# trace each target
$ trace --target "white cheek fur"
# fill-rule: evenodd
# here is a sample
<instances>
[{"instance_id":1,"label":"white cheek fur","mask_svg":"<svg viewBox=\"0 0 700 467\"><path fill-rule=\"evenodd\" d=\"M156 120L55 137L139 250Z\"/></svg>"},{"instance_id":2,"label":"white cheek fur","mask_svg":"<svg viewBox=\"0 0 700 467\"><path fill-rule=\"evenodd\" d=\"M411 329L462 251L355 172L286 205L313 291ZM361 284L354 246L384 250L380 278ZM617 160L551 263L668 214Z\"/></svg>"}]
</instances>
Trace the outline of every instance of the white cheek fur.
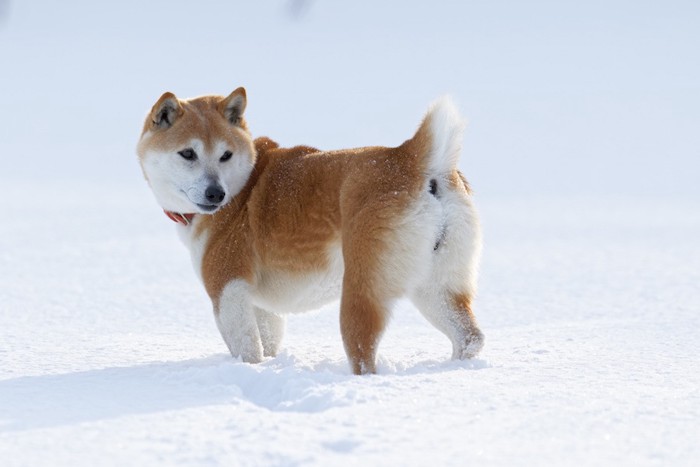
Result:
<instances>
[{"instance_id":1,"label":"white cheek fur","mask_svg":"<svg viewBox=\"0 0 700 467\"><path fill-rule=\"evenodd\" d=\"M226 164L226 168L222 170L220 179L229 199L237 195L245 185L251 174L253 166L248 155L242 154L234 154L232 158Z\"/></svg>"},{"instance_id":2,"label":"white cheek fur","mask_svg":"<svg viewBox=\"0 0 700 467\"><path fill-rule=\"evenodd\" d=\"M169 165L165 160L169 155L160 153L148 152L142 161L142 167L150 186L157 201L163 209L176 212L184 212L185 202L175 189L171 174L172 170Z\"/></svg>"},{"instance_id":3,"label":"white cheek fur","mask_svg":"<svg viewBox=\"0 0 700 467\"><path fill-rule=\"evenodd\" d=\"M226 192L226 197L225 202L236 196L245 185L253 169L253 158L249 153L240 151L234 151L230 160L224 162L220 162L220 157L224 154L226 150L231 150L226 143L220 141L215 146L214 155L211 159L216 166L215 171L218 176L218 180Z\"/></svg>"},{"instance_id":4,"label":"white cheek fur","mask_svg":"<svg viewBox=\"0 0 700 467\"><path fill-rule=\"evenodd\" d=\"M188 198L188 191L194 186L198 186L198 181L202 179L202 170L195 167L189 167L177 158L175 154L152 151L146 154L142 162L143 169L156 199L163 209L175 212L192 212L196 210L196 205Z\"/></svg>"}]
</instances>

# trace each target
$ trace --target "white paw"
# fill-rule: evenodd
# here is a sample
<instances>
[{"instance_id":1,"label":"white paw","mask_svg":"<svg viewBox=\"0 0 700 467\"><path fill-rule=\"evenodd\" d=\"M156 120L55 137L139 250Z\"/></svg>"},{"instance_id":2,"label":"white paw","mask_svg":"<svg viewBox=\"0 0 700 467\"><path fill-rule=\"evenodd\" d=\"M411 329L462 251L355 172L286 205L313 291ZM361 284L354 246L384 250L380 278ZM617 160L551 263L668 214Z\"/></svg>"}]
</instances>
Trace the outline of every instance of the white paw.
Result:
<instances>
[{"instance_id":1,"label":"white paw","mask_svg":"<svg viewBox=\"0 0 700 467\"><path fill-rule=\"evenodd\" d=\"M234 357L240 357L243 362L250 363L259 363L263 361L263 347L260 339L245 335L240 338L238 342L233 345L229 346L231 353Z\"/></svg>"},{"instance_id":2,"label":"white paw","mask_svg":"<svg viewBox=\"0 0 700 467\"><path fill-rule=\"evenodd\" d=\"M485 339L483 333L477 329L467 336L459 347L454 349L453 355L453 359L458 359L463 360L475 357L481 350L483 348Z\"/></svg>"}]
</instances>

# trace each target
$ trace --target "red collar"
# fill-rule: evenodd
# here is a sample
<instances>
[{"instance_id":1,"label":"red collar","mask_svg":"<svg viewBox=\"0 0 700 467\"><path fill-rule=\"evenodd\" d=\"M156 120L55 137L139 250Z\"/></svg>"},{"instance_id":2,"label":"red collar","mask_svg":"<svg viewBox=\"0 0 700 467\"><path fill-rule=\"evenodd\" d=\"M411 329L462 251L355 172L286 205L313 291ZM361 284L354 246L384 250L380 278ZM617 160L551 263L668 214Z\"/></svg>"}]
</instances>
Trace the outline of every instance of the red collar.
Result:
<instances>
[{"instance_id":1,"label":"red collar","mask_svg":"<svg viewBox=\"0 0 700 467\"><path fill-rule=\"evenodd\" d=\"M194 213L190 213L184 214L167 211L164 210L164 213L172 220L177 223L187 226L191 223L195 215Z\"/></svg>"}]
</instances>

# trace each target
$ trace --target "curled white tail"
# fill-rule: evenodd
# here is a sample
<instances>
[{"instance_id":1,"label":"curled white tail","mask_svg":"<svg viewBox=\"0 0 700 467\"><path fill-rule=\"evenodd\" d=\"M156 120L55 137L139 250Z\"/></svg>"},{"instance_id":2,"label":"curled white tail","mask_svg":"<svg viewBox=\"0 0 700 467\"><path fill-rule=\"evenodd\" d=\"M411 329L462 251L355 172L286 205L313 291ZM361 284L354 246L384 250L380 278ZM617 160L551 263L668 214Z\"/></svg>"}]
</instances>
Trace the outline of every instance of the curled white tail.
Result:
<instances>
[{"instance_id":1,"label":"curled white tail","mask_svg":"<svg viewBox=\"0 0 700 467\"><path fill-rule=\"evenodd\" d=\"M461 149L464 130L467 122L462 118L450 97L444 96L433 102L430 107L419 131L426 127L429 132L430 148L427 160L429 174L442 174L456 170Z\"/></svg>"}]
</instances>

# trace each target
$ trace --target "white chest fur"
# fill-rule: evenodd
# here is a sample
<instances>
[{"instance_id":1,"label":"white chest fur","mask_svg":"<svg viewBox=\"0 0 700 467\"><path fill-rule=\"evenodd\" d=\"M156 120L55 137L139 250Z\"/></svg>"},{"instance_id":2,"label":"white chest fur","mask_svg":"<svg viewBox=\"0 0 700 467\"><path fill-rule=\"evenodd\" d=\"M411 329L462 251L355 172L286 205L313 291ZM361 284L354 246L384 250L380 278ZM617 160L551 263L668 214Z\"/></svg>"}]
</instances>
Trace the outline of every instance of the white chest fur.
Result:
<instances>
[{"instance_id":1,"label":"white chest fur","mask_svg":"<svg viewBox=\"0 0 700 467\"><path fill-rule=\"evenodd\" d=\"M208 237L206 230L197 236L194 235L195 225L185 226L177 224L177 230L180 238L190 252L191 260L195 271L201 282L202 279L202 261ZM194 222L197 222L195 218Z\"/></svg>"}]
</instances>

